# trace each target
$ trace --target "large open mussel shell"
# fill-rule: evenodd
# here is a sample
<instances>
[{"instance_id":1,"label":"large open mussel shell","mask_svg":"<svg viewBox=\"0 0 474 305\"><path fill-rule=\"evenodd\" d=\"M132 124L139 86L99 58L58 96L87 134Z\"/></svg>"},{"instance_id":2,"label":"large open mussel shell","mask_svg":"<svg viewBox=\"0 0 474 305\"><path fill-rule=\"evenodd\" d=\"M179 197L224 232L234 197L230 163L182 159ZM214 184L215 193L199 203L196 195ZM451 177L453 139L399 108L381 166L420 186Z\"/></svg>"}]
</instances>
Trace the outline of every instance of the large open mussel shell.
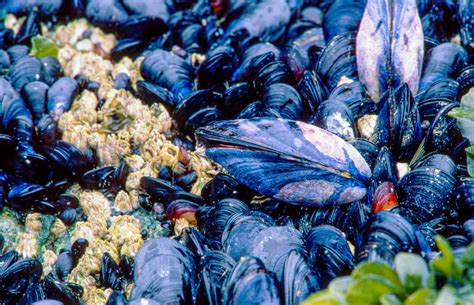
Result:
<instances>
[{"instance_id":1,"label":"large open mussel shell","mask_svg":"<svg viewBox=\"0 0 474 305\"><path fill-rule=\"evenodd\" d=\"M423 32L415 0L400 1L386 0L368 0L366 5L357 36L356 48L357 58L357 67L360 79L365 85L370 95L374 101L378 101L383 93L390 87L397 87L403 83L407 83L413 94L417 94L423 61Z\"/></svg>"},{"instance_id":2,"label":"large open mussel shell","mask_svg":"<svg viewBox=\"0 0 474 305\"><path fill-rule=\"evenodd\" d=\"M199 129L196 134L207 148L206 153L209 157L225 167L239 181L262 194L290 203L308 205L334 205L348 203L362 198L366 193L365 184L372 174L366 162L356 149L345 141L329 132L314 126L299 122L280 119L261 119L238 120L222 122Z\"/></svg>"}]
</instances>

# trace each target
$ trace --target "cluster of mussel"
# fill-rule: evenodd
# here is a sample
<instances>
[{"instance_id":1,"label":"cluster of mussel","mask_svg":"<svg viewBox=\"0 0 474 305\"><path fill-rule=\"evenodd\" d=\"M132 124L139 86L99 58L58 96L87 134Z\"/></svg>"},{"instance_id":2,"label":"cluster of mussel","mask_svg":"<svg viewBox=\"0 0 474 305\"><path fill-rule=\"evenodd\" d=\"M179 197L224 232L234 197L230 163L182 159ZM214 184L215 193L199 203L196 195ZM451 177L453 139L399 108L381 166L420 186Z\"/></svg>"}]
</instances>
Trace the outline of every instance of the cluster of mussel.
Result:
<instances>
[{"instance_id":1,"label":"cluster of mussel","mask_svg":"<svg viewBox=\"0 0 474 305\"><path fill-rule=\"evenodd\" d=\"M229 174L219 174L204 187L201 195L191 194L165 177L143 177L140 184L147 195L140 198L143 209L164 210L177 227L181 218L196 226L187 229L175 240L163 238L146 241L135 258L133 272L130 263L118 264L105 254L102 262L101 283L115 290L108 304L174 303L245 304L297 304L337 276L347 274L358 262L378 260L391 264L397 252L419 252L428 260L437 255L434 235L445 235L459 254L474 238L473 198L474 181L467 173L465 148L469 145L449 113L474 84L472 9L468 1L332 1L182 1L92 0L88 1L46 1L26 19L25 26L34 27L34 18L74 8L75 17L85 15L92 23L115 32L119 40L110 58L145 56L140 68L143 79L127 88L147 103L161 103L171 114L180 133L207 146L207 155L227 169ZM95 84L49 74L53 65L29 56L27 45L22 55L9 49L3 52L10 81L2 80L3 150L15 151L3 159L5 202L20 212L33 206L41 211L59 213L74 210L74 201L60 192L73 180L93 188L100 184L113 190L121 187L127 166L86 171L93 167L93 158L54 138L42 124L53 124L79 91ZM24 260L0 265L0 276L14 284L30 282L49 299L58 296L46 288L51 278L23 277L22 266L36 266L34 260ZM388 63L381 59L371 62L360 33L369 33L374 19L382 30L373 39L390 39L395 48L383 43L370 46L378 56L388 55ZM21 14L32 8L28 1L5 1L10 12ZM19 31L20 38L8 37L8 30L2 31L3 42L21 43L21 35L35 31L30 28ZM2 284L0 289L16 300L24 293ZM123 294L124 282L133 280L134 285L128 301ZM57 279L57 289L78 290ZM383 2L397 7L385 10L373 10ZM449 40L459 33L460 45ZM400 14L397 19L384 14Z\"/></svg>"}]
</instances>

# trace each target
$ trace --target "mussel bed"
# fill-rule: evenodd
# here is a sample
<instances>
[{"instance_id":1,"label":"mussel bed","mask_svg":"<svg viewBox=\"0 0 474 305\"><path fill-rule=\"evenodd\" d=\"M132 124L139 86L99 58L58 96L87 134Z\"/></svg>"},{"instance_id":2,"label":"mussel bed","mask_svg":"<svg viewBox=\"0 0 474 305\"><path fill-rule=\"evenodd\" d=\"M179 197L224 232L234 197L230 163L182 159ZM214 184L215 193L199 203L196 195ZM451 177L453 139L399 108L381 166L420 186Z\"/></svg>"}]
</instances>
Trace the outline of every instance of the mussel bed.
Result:
<instances>
[{"instance_id":1,"label":"mussel bed","mask_svg":"<svg viewBox=\"0 0 474 305\"><path fill-rule=\"evenodd\" d=\"M442 234L450 243L457 258L474 242L474 176L469 149L474 128L472 111L464 122L455 114L474 106L474 7L467 1L318 1L260 0L256 1L174 0L46 0L42 1L0 0L0 243L0 304L73 304L298 304L365 262L379 262L393 267L398 252L417 253L428 263L441 254L434 237Z\"/></svg>"}]
</instances>

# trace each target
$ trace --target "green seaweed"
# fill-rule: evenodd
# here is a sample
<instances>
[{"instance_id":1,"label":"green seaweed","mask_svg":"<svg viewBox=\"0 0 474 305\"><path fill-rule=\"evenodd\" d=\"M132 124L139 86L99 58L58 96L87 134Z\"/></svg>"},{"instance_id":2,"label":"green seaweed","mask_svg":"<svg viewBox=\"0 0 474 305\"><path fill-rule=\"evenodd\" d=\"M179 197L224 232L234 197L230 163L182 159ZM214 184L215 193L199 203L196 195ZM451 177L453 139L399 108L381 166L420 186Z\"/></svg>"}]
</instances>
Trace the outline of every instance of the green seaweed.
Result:
<instances>
[{"instance_id":1,"label":"green seaweed","mask_svg":"<svg viewBox=\"0 0 474 305\"><path fill-rule=\"evenodd\" d=\"M31 55L40 58L51 56L52 57L57 58L58 56L59 49L54 41L46 37L39 35L31 38L32 48L30 54Z\"/></svg>"}]
</instances>

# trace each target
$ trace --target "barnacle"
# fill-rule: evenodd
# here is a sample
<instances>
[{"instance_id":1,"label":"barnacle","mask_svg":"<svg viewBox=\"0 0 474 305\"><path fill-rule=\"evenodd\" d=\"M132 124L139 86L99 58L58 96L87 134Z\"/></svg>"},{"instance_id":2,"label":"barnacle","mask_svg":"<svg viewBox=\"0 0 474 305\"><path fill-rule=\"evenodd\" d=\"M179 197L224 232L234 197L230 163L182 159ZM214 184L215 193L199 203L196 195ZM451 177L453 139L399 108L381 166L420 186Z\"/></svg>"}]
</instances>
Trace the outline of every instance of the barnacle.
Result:
<instances>
[{"instance_id":1,"label":"barnacle","mask_svg":"<svg viewBox=\"0 0 474 305\"><path fill-rule=\"evenodd\" d=\"M36 238L34 234L25 232L21 233L18 237L18 242L16 248L16 250L22 257L27 258L31 258L37 255L38 247L37 239Z\"/></svg>"},{"instance_id":2,"label":"barnacle","mask_svg":"<svg viewBox=\"0 0 474 305\"><path fill-rule=\"evenodd\" d=\"M53 223L50 230L53 237L57 238L63 235L66 231L66 227L64 223L58 218L56 218Z\"/></svg>"},{"instance_id":3,"label":"barnacle","mask_svg":"<svg viewBox=\"0 0 474 305\"><path fill-rule=\"evenodd\" d=\"M41 215L40 213L35 212L33 213L29 213L26 218L25 223L25 227L28 232L32 233L36 233L40 232L42 228Z\"/></svg>"},{"instance_id":4,"label":"barnacle","mask_svg":"<svg viewBox=\"0 0 474 305\"><path fill-rule=\"evenodd\" d=\"M122 216L118 216L113 222L109 230L110 237L113 244L119 249L123 245L127 243L142 243L141 230L141 226L139 221L132 216L124 215Z\"/></svg>"},{"instance_id":5,"label":"barnacle","mask_svg":"<svg viewBox=\"0 0 474 305\"><path fill-rule=\"evenodd\" d=\"M103 193L96 191L84 191L79 194L80 203L83 209L85 214L89 217L94 218L98 217L98 215L102 215L102 216L107 218L111 215L110 205L108 200Z\"/></svg>"},{"instance_id":6,"label":"barnacle","mask_svg":"<svg viewBox=\"0 0 474 305\"><path fill-rule=\"evenodd\" d=\"M45 250L43 253L43 276L45 276L49 274L53 269L55 262L56 264L57 256L54 251L50 250Z\"/></svg>"}]
</instances>

